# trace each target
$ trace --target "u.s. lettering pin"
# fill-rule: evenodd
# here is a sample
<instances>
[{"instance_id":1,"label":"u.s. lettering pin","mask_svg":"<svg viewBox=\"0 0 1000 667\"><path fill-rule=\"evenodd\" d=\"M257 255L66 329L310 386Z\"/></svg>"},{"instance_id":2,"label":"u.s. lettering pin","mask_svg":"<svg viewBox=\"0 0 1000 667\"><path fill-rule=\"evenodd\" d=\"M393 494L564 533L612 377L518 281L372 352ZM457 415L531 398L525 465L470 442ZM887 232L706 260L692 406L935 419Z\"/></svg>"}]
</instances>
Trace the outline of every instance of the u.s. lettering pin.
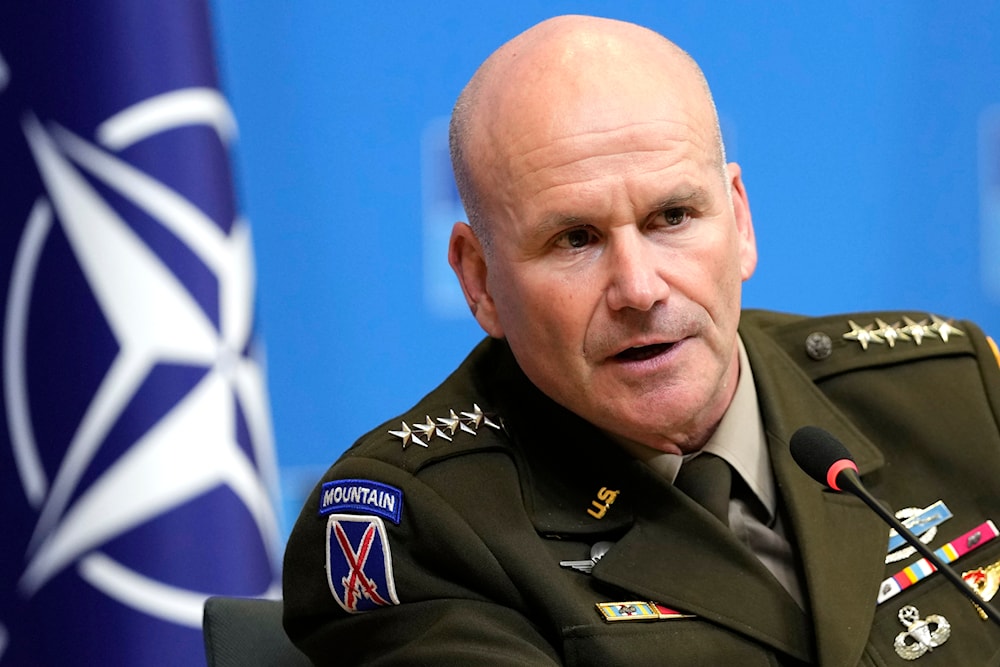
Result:
<instances>
[{"instance_id":1,"label":"u.s. lettering pin","mask_svg":"<svg viewBox=\"0 0 1000 667\"><path fill-rule=\"evenodd\" d=\"M607 487L601 487L597 493L597 500L593 500L590 508L587 509L587 513L596 519L602 519L610 507L615 501L621 491L608 489Z\"/></svg>"}]
</instances>

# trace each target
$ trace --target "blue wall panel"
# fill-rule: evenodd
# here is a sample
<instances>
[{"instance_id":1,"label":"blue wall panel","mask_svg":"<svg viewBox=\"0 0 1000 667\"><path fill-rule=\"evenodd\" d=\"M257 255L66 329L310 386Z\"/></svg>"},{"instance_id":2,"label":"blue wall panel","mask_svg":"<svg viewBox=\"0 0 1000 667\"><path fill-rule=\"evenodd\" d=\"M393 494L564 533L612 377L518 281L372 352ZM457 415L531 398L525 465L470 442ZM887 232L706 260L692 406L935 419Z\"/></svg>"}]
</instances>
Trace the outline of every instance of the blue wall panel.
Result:
<instances>
[{"instance_id":1,"label":"blue wall panel","mask_svg":"<svg viewBox=\"0 0 1000 667\"><path fill-rule=\"evenodd\" d=\"M237 164L245 211L252 221L258 260L261 329L268 347L270 384L279 457L289 474L304 466L308 480L366 430L405 408L436 384L482 335L472 318L448 303L448 281L439 230L450 226L448 175L441 161L440 123L476 66L499 44L543 17L572 11L639 21L673 38L702 64L716 95L731 156L743 165L761 253L757 275L746 285L746 304L814 314L852 310L911 308L973 319L1000 335L1000 46L1000 4L974 0L947 7L936 2L818 3L529 2L469 3L360 3L215 0L222 77L242 129Z\"/></svg>"}]
</instances>

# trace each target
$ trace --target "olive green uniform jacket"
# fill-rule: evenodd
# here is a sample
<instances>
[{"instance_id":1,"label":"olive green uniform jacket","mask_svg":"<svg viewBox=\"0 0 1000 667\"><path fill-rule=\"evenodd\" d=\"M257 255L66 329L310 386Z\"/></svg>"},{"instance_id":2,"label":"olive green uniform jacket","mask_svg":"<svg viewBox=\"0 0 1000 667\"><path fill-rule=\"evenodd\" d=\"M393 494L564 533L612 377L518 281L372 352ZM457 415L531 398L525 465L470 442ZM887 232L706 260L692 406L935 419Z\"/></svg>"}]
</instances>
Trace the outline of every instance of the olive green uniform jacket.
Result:
<instances>
[{"instance_id":1,"label":"olive green uniform jacket","mask_svg":"<svg viewBox=\"0 0 1000 667\"><path fill-rule=\"evenodd\" d=\"M886 565L888 527L855 497L825 490L798 468L789 455L789 437L802 425L818 426L837 436L852 452L868 490L895 510L944 501L953 513L930 546L936 548L1000 513L1000 371L986 337L971 322L952 323L961 333L863 346L842 336L854 325L926 319L919 313L868 313L815 319L760 311L744 311L740 331L753 371L781 506L799 559L807 599L804 611L730 531L644 464L631 458L594 427L553 403L526 380L503 341L485 340L450 377L409 412L362 437L328 472L323 480L368 480L399 490L398 523L377 517L386 537L342 550L328 531L336 517L377 515L364 509L321 513L321 487L314 491L293 529L284 560L285 627L292 640L318 664L343 665L763 665L902 665L893 643L907 630L897 616L904 604L917 608L921 619L938 614L951 624L949 639L917 659L920 666L1000 664L1000 629L989 622L942 575L933 575L876 606L881 582L918 558ZM394 585L373 592L386 605L350 614L337 601L349 586L362 601L368 577L326 576L330 552L341 565L348 550L364 574L384 567ZM606 622L595 606L599 602L652 601L691 616L669 620ZM1000 561L999 538L976 549L955 563L959 572ZM585 560L598 540L615 543L589 574L559 565L562 560Z\"/></svg>"}]
</instances>

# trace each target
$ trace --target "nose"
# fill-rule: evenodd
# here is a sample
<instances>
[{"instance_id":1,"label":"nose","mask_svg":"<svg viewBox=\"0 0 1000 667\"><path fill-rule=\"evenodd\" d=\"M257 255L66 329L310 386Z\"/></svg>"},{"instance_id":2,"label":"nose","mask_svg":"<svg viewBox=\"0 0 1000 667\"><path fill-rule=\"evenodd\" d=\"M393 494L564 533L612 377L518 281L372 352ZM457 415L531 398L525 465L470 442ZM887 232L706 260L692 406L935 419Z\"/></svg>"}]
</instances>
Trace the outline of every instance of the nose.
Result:
<instances>
[{"instance_id":1,"label":"nose","mask_svg":"<svg viewBox=\"0 0 1000 667\"><path fill-rule=\"evenodd\" d=\"M667 299L670 291L669 285L660 273L654 244L634 228L611 241L607 254L609 276L607 292L607 300L609 307L613 310L635 309L641 311L648 311L656 304Z\"/></svg>"}]
</instances>

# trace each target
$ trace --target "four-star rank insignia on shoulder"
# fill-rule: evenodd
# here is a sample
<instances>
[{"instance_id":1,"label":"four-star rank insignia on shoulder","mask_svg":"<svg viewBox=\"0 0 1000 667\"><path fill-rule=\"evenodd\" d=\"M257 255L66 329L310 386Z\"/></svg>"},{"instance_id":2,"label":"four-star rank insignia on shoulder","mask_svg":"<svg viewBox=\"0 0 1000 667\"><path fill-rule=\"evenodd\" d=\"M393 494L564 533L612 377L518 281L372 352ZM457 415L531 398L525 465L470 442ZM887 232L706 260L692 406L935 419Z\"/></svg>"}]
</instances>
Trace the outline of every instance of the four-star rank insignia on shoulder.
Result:
<instances>
[{"instance_id":1,"label":"four-star rank insignia on shoulder","mask_svg":"<svg viewBox=\"0 0 1000 667\"><path fill-rule=\"evenodd\" d=\"M919 346L927 339L939 339L946 344L951 337L966 336L964 332L955 327L951 320L946 320L930 314L930 324L925 317L918 322L908 317L903 317L903 321L890 324L877 317L873 323L862 326L853 320L848 320L849 331L842 335L843 339L856 342L866 351L871 344L888 345L891 349L899 342L912 342Z\"/></svg>"},{"instance_id":2,"label":"four-star rank insignia on shoulder","mask_svg":"<svg viewBox=\"0 0 1000 667\"><path fill-rule=\"evenodd\" d=\"M399 430L389 430L390 435L400 438L404 450L412 444L427 448L432 440L441 439L450 442L459 431L475 436L481 427L485 426L498 430L503 428L503 421L497 417L492 418L485 413L478 404L473 404L472 411L457 413L452 408L447 416L434 419L428 415L423 423L415 423L411 425L403 421Z\"/></svg>"}]
</instances>

